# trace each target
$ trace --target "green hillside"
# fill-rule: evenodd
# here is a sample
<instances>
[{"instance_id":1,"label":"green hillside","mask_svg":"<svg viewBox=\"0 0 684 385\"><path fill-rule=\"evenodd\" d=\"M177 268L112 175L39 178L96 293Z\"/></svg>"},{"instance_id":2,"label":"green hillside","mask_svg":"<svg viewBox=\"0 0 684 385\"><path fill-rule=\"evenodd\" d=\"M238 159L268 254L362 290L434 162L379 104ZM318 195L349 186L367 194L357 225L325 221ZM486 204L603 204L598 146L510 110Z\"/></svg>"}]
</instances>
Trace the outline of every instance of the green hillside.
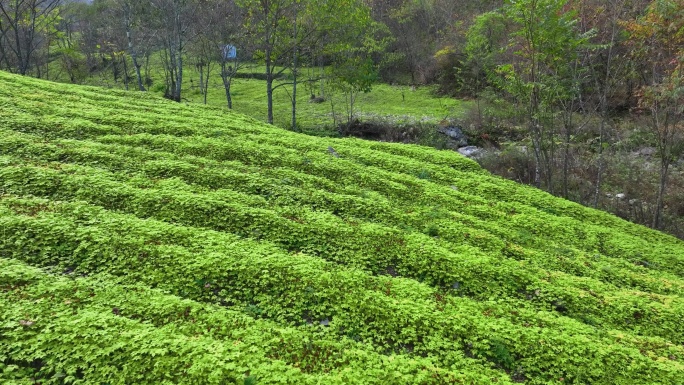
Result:
<instances>
[{"instance_id":1,"label":"green hillside","mask_svg":"<svg viewBox=\"0 0 684 385\"><path fill-rule=\"evenodd\" d=\"M10 384L498 384L684 384L684 241L493 176L457 153L408 145L309 137L268 126L250 118L215 108L169 102L150 95L50 83L0 72L0 382Z\"/></svg>"}]
</instances>

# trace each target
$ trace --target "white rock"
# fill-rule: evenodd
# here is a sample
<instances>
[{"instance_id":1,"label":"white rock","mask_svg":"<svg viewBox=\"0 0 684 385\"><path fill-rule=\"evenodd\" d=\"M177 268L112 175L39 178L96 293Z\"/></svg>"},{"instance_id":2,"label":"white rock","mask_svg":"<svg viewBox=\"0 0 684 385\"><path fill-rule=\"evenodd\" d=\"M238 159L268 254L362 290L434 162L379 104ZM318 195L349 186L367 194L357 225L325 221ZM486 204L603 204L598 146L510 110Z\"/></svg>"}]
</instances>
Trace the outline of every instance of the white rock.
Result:
<instances>
[{"instance_id":1,"label":"white rock","mask_svg":"<svg viewBox=\"0 0 684 385\"><path fill-rule=\"evenodd\" d=\"M484 154L484 150L478 147L474 146L465 146L467 147L462 147L457 150L460 154L470 158L474 158L480 156Z\"/></svg>"}]
</instances>

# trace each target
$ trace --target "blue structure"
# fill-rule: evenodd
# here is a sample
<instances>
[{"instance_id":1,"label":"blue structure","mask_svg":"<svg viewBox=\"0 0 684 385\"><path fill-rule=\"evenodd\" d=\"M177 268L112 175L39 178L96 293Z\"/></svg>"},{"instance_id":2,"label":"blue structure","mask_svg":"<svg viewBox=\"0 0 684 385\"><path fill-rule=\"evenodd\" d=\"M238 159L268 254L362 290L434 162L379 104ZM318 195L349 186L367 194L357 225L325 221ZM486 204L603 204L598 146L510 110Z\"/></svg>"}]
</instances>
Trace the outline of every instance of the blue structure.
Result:
<instances>
[{"instance_id":1,"label":"blue structure","mask_svg":"<svg viewBox=\"0 0 684 385\"><path fill-rule=\"evenodd\" d=\"M228 60L235 59L237 58L236 47L232 45L225 45L223 49L223 54L224 60Z\"/></svg>"}]
</instances>

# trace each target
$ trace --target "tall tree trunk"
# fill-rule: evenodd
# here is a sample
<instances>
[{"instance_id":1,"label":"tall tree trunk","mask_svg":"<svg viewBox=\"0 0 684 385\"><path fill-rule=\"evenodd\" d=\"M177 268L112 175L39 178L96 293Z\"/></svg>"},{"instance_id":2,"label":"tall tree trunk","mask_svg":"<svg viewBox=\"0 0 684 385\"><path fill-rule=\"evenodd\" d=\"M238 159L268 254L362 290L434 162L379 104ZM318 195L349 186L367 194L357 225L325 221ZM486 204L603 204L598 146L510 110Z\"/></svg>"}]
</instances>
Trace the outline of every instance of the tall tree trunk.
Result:
<instances>
[{"instance_id":1,"label":"tall tree trunk","mask_svg":"<svg viewBox=\"0 0 684 385\"><path fill-rule=\"evenodd\" d=\"M548 147L543 153L545 162L547 191L554 196L555 192L553 183L554 169L556 158L555 133L551 127L548 133Z\"/></svg>"},{"instance_id":2,"label":"tall tree trunk","mask_svg":"<svg viewBox=\"0 0 684 385\"><path fill-rule=\"evenodd\" d=\"M136 74L137 83L139 91L146 91L146 89L143 83L141 72L141 66L138 62L137 57L137 55L132 55L132 59Z\"/></svg>"},{"instance_id":3,"label":"tall tree trunk","mask_svg":"<svg viewBox=\"0 0 684 385\"><path fill-rule=\"evenodd\" d=\"M176 44L177 56L175 64L176 64L176 82L174 90L174 100L180 103L181 98L183 75L183 26L181 19L180 10L176 8L175 18L174 39L173 43Z\"/></svg>"},{"instance_id":4,"label":"tall tree trunk","mask_svg":"<svg viewBox=\"0 0 684 385\"><path fill-rule=\"evenodd\" d=\"M298 40L297 32L298 34L297 27L297 10L295 7L295 13L293 26L294 30L294 39L293 66L292 70L293 78L293 88L291 102L292 111L291 112L291 130L297 130L296 114L297 94L297 83L298 61L298 45L297 38Z\"/></svg>"},{"instance_id":5,"label":"tall tree trunk","mask_svg":"<svg viewBox=\"0 0 684 385\"><path fill-rule=\"evenodd\" d=\"M543 140L543 130L538 116L539 114L539 104L538 91L535 86L532 92L528 114L528 118L531 125L530 130L532 137L533 147L535 159L535 165L534 184L536 188L541 188L541 171L543 164L542 144ZM533 81L537 80L533 69L532 76Z\"/></svg>"},{"instance_id":6,"label":"tall tree trunk","mask_svg":"<svg viewBox=\"0 0 684 385\"><path fill-rule=\"evenodd\" d=\"M20 18L18 6L15 12L15 29L14 27L15 36L17 60L18 60L17 64L18 66L17 70L19 74L24 75L26 74L25 68L23 64L24 61L23 58L22 40L20 34L19 25L18 25Z\"/></svg>"},{"instance_id":7,"label":"tall tree trunk","mask_svg":"<svg viewBox=\"0 0 684 385\"><path fill-rule=\"evenodd\" d=\"M210 79L211 69L211 64L212 64L211 60L207 60L206 65L206 74L204 77L204 83L202 84L203 92L203 101L205 105L207 104L208 92L208 88Z\"/></svg>"},{"instance_id":8,"label":"tall tree trunk","mask_svg":"<svg viewBox=\"0 0 684 385\"><path fill-rule=\"evenodd\" d=\"M273 80L272 65L270 55L270 49L266 49L266 58L265 62L266 66L266 82L267 104L267 121L269 124L273 124Z\"/></svg>"},{"instance_id":9,"label":"tall tree trunk","mask_svg":"<svg viewBox=\"0 0 684 385\"><path fill-rule=\"evenodd\" d=\"M598 202L602 187L604 166L603 154L605 126L606 120L605 112L602 112L601 122L599 128L599 143L598 156L597 163L598 161L596 179L594 195L593 207L598 209Z\"/></svg>"},{"instance_id":10,"label":"tall tree trunk","mask_svg":"<svg viewBox=\"0 0 684 385\"><path fill-rule=\"evenodd\" d=\"M232 99L231 92L232 74L233 68L229 67L231 72L230 74L226 67L226 62L224 58L221 63L221 74L224 86L228 108L232 110Z\"/></svg>"},{"instance_id":11,"label":"tall tree trunk","mask_svg":"<svg viewBox=\"0 0 684 385\"><path fill-rule=\"evenodd\" d=\"M122 55L121 58L123 66L123 76L125 88L126 91L130 90L129 89L129 85L128 72L127 61L125 55Z\"/></svg>"},{"instance_id":12,"label":"tall tree trunk","mask_svg":"<svg viewBox=\"0 0 684 385\"><path fill-rule=\"evenodd\" d=\"M126 3L124 6L126 33L129 55L131 56L133 65L135 69L138 88L141 91L146 91L143 82L141 74L141 66L138 62L137 53L134 47L133 43L131 25L131 12L130 5Z\"/></svg>"},{"instance_id":13,"label":"tall tree trunk","mask_svg":"<svg viewBox=\"0 0 684 385\"><path fill-rule=\"evenodd\" d=\"M2 63L6 63L7 57L5 47L6 42L5 41L6 31L8 30L4 29L2 24L0 24L0 69L2 69Z\"/></svg>"},{"instance_id":14,"label":"tall tree trunk","mask_svg":"<svg viewBox=\"0 0 684 385\"><path fill-rule=\"evenodd\" d=\"M177 60L178 66L176 72L177 76L176 80L176 84L174 96L174 100L175 100L180 103L181 99L182 84L183 76L183 64L182 51L179 51Z\"/></svg>"},{"instance_id":15,"label":"tall tree trunk","mask_svg":"<svg viewBox=\"0 0 684 385\"><path fill-rule=\"evenodd\" d=\"M606 57L606 69L604 74L602 74L605 83L601 86L599 82L600 76L595 76L595 83L601 89L600 102L599 109L600 107L601 120L599 128L599 142L598 163L595 188L593 207L598 209L598 202L601 191L603 181L604 161L603 157L604 149L606 124L608 120L608 95L610 91L610 81L613 74L612 70L613 62L614 45L618 32L618 16L613 16L611 23L611 34Z\"/></svg>"},{"instance_id":16,"label":"tall tree trunk","mask_svg":"<svg viewBox=\"0 0 684 385\"><path fill-rule=\"evenodd\" d=\"M198 71L199 79L199 83L198 81L199 86L200 94L204 95L204 66L202 61L200 61L196 66L196 67Z\"/></svg>"},{"instance_id":17,"label":"tall tree trunk","mask_svg":"<svg viewBox=\"0 0 684 385\"><path fill-rule=\"evenodd\" d=\"M296 68L293 73L294 81L293 79L293 84L292 101L291 99L292 105L292 112L291 110L292 117L291 122L292 126L292 130L297 130L296 112L297 96L297 79Z\"/></svg>"},{"instance_id":18,"label":"tall tree trunk","mask_svg":"<svg viewBox=\"0 0 684 385\"><path fill-rule=\"evenodd\" d=\"M272 52L275 43L272 35L276 32L271 30L270 20L271 18L269 15L270 11L268 3L261 3L264 5L262 10L264 14L264 18L263 18L265 26L264 31L264 37L265 47L264 47L266 71L266 83L267 105L267 123L273 124L273 72L274 70L272 60Z\"/></svg>"},{"instance_id":19,"label":"tall tree trunk","mask_svg":"<svg viewBox=\"0 0 684 385\"><path fill-rule=\"evenodd\" d=\"M573 127L572 114L572 107L565 118L565 137L563 161L562 178L562 193L564 198L567 199L569 198L569 187L568 187L570 155L570 143L572 136Z\"/></svg>"},{"instance_id":20,"label":"tall tree trunk","mask_svg":"<svg viewBox=\"0 0 684 385\"><path fill-rule=\"evenodd\" d=\"M660 171L659 186L656 205L652 226L655 229L661 229L662 225L662 214L664 206L664 197L666 189L668 172L669 166L669 158L668 160L664 153L661 157L661 166Z\"/></svg>"},{"instance_id":21,"label":"tall tree trunk","mask_svg":"<svg viewBox=\"0 0 684 385\"><path fill-rule=\"evenodd\" d=\"M541 189L541 166L542 162L541 149L541 144L539 139L533 137L533 148L535 159L534 182L534 186ZM532 135L536 136L536 132Z\"/></svg>"},{"instance_id":22,"label":"tall tree trunk","mask_svg":"<svg viewBox=\"0 0 684 385\"><path fill-rule=\"evenodd\" d=\"M321 98L325 98L325 68L322 57L321 58L320 53L318 59L319 63L320 85L319 95Z\"/></svg>"}]
</instances>

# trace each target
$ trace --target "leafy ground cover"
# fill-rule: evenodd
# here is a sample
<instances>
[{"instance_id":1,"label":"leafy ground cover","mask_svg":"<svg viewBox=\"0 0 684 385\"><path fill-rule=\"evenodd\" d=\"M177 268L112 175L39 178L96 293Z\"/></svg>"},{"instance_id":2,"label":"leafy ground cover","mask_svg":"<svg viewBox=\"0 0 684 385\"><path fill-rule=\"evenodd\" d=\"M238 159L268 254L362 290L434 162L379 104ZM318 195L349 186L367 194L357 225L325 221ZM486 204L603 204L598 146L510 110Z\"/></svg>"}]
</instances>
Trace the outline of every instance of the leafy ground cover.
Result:
<instances>
[{"instance_id":1,"label":"leafy ground cover","mask_svg":"<svg viewBox=\"0 0 684 385\"><path fill-rule=\"evenodd\" d=\"M8 383L214 383L218 384L323 383L431 384L458 383L684 384L684 244L677 239L491 175L458 154L416 146L306 136L289 132L219 108L174 103L147 94L62 85L0 73L0 379Z\"/></svg>"}]
</instances>

